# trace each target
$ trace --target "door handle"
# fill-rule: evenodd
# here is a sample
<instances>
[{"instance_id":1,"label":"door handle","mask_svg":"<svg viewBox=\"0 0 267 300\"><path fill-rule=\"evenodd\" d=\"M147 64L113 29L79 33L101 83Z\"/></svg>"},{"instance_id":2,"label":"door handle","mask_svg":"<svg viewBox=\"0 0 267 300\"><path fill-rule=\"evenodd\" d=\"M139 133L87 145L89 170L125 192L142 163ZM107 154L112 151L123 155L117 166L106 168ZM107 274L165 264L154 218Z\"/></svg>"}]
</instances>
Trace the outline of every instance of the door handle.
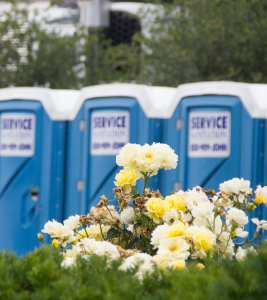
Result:
<instances>
[{"instance_id":1,"label":"door handle","mask_svg":"<svg viewBox=\"0 0 267 300\"><path fill-rule=\"evenodd\" d=\"M37 186L32 186L30 190L31 198L33 201L37 201L38 199L39 194L39 190Z\"/></svg>"}]
</instances>

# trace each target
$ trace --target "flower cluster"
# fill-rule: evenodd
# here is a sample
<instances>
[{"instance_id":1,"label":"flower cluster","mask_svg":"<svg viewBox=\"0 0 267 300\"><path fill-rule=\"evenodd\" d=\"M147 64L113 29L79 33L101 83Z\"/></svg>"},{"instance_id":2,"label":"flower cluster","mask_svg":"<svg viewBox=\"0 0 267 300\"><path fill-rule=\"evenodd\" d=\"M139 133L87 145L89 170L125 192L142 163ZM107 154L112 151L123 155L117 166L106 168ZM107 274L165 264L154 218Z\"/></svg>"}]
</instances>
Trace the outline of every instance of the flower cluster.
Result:
<instances>
[{"instance_id":1,"label":"flower cluster","mask_svg":"<svg viewBox=\"0 0 267 300\"><path fill-rule=\"evenodd\" d=\"M96 207L92 207L88 214L71 216L61 224L55 221L46 223L43 232L51 236L52 245L57 248L61 248L64 256L62 266L69 266L75 264L78 255L88 260L93 255L106 256L108 261L120 258L124 259L119 269L124 270L137 268L137 273L140 278L146 273L152 272L154 267L181 270L185 268L187 263L195 263L200 270L205 267L205 257L209 256L218 261L225 259L242 261L248 252L256 253L255 246L248 245L259 237L262 230L267 230L267 221L255 219L250 220L257 226L252 240L246 239L243 243L235 244L236 238L246 238L249 233L243 229L249 221L248 215L259 205L267 203L267 187L258 186L255 192L256 198L252 200L252 191L249 180L235 178L220 184L218 194L213 190L204 190L199 186L187 191L182 191L163 197L159 191L152 191L146 187L147 179L163 168L167 170L176 167L178 158L172 149L166 144L154 144L150 146L146 144L142 146L134 144L127 144L117 157L117 165L125 167L116 176L114 195L117 206L109 205L110 200L103 195ZM139 179L144 181L144 189L142 195L135 189L136 183ZM43 240L40 234L38 239Z\"/></svg>"},{"instance_id":2,"label":"flower cluster","mask_svg":"<svg viewBox=\"0 0 267 300\"><path fill-rule=\"evenodd\" d=\"M127 193L131 193L131 187L134 187L136 184L136 180L142 176L144 179L146 184L148 178L152 176L157 174L159 170L164 168L166 170L174 169L177 167L178 157L174 152L168 145L159 143L154 143L151 145L146 144L143 146L136 144L132 144L128 143L121 150L119 154L116 158L116 162L118 166L125 167L120 173L116 175L116 180L115 185L118 186L125 187Z\"/></svg>"}]
</instances>

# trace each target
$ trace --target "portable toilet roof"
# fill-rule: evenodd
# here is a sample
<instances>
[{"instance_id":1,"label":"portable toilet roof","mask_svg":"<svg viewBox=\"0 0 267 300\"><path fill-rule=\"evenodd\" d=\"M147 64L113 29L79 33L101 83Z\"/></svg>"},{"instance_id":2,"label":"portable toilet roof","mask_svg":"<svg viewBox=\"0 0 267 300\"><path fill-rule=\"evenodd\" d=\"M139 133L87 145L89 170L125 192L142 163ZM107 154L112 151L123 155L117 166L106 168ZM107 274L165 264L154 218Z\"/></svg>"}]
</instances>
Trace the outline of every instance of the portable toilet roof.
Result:
<instances>
[{"instance_id":1,"label":"portable toilet roof","mask_svg":"<svg viewBox=\"0 0 267 300\"><path fill-rule=\"evenodd\" d=\"M83 104L85 100L107 97L131 97L136 99L141 107L148 118L160 118L164 119L169 117L169 108L173 100L176 90L175 88L161 87L153 87L144 85L134 84L129 84L117 83L115 84L107 84L99 85L88 87L82 89L78 99L75 104L70 113L69 118L70 120L74 120L77 115Z\"/></svg>"},{"instance_id":2,"label":"portable toilet roof","mask_svg":"<svg viewBox=\"0 0 267 300\"><path fill-rule=\"evenodd\" d=\"M80 93L79 91L71 90L54 90L46 88L32 87L15 87L13 88L8 88L0 89L0 101L20 100L37 101L41 102L44 108L51 120L56 121L64 120L68 120L70 112L75 105L75 103Z\"/></svg>"},{"instance_id":3,"label":"portable toilet roof","mask_svg":"<svg viewBox=\"0 0 267 300\"><path fill-rule=\"evenodd\" d=\"M183 98L192 96L213 95L223 95L234 96L238 97L252 118L257 119L267 119L267 84L252 84L235 82L219 81L218 82L214 81L215 82L202 82L179 85L167 111L168 111L167 118L170 118L173 114L176 108L179 103Z\"/></svg>"}]
</instances>

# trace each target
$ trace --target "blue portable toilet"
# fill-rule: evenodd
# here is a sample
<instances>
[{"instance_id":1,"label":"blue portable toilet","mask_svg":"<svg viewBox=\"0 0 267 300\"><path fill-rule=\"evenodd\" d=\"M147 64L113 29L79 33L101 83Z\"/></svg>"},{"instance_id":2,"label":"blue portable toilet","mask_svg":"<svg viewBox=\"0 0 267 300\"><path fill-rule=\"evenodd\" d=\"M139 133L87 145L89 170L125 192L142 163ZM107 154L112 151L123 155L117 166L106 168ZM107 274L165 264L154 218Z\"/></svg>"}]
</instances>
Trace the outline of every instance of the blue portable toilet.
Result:
<instances>
[{"instance_id":1,"label":"blue portable toilet","mask_svg":"<svg viewBox=\"0 0 267 300\"><path fill-rule=\"evenodd\" d=\"M95 206L99 201L101 196L104 194L108 197L114 198L112 193L114 186L115 175L119 172L119 168L116 164L116 156L124 145L128 143L137 143L142 145L146 143L161 142L162 138L163 122L162 117L168 106L169 106L176 89L172 88L156 87L152 87L134 84L108 84L89 87L82 89L79 99L70 116L69 128L68 135L67 173L66 188L65 218L74 214L88 213L91 206ZM153 176L149 186L155 190L159 187L160 182L158 176Z\"/></svg>"},{"instance_id":2,"label":"blue portable toilet","mask_svg":"<svg viewBox=\"0 0 267 300\"><path fill-rule=\"evenodd\" d=\"M163 179L165 191L182 189L186 190L198 185L204 188L214 189L218 191L220 183L236 177L250 180L253 190L258 185L266 184L266 158L267 154L266 139L267 99L267 85L229 82L202 82L179 85L168 111L170 119L165 121L164 136L164 142L168 144L175 150L179 157L178 169L164 173ZM255 211L251 213L252 217L266 218L266 208L261 204L262 211L258 211L257 217Z\"/></svg>"},{"instance_id":3,"label":"blue portable toilet","mask_svg":"<svg viewBox=\"0 0 267 300\"><path fill-rule=\"evenodd\" d=\"M0 90L0 116L1 122L0 145L0 225L2 229L0 235L0 250L7 249L20 255L32 250L41 243L37 240L37 234L48 220L55 219L62 222L64 187L64 173L66 137L66 121L72 106L80 93L76 91L70 91L52 90L44 88L7 88Z\"/></svg>"}]
</instances>

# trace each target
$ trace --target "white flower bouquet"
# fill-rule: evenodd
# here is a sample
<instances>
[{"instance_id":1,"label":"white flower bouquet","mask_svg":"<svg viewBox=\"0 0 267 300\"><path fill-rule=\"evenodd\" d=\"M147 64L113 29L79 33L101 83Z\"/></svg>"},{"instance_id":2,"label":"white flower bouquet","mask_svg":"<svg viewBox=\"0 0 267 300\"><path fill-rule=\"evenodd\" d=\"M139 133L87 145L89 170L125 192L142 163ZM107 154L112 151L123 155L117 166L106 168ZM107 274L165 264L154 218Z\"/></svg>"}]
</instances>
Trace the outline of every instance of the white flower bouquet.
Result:
<instances>
[{"instance_id":1,"label":"white flower bouquet","mask_svg":"<svg viewBox=\"0 0 267 300\"><path fill-rule=\"evenodd\" d=\"M155 144L147 145L128 144L122 148L116 159L118 165L124 167L115 177L114 200L110 200L103 195L97 207L93 207L87 215L74 215L64 221L64 225L53 220L46 223L42 232L47 233L51 236L52 246L61 249L64 256L62 266L67 266L75 264L77 255L89 260L92 255L106 256L108 261L121 258L125 259L120 267L123 271L138 266L138 274L141 275L145 272L151 272L155 267L162 268L171 268L181 270L186 268L186 263L195 263L199 269L204 268L205 262L204 258L208 255L218 262L223 259L230 260L234 259L242 261L248 252L256 253L256 245L249 246L255 239L260 238L261 230L267 230L267 221L255 219L250 220L257 225L253 239L238 244L234 242L238 237L245 238L249 233L243 229L249 221L248 215L261 204L267 204L267 187L258 186L255 192L256 196L253 200L249 181L236 178L220 184L220 192L216 193L212 190L204 190L200 187L196 187L191 190L176 193L163 197L159 191L151 191L147 186L148 179L162 169L168 170L176 168L178 157L167 144ZM141 194L136 187L137 180L144 180L144 187ZM43 242L43 237L39 233L38 238ZM109 203L115 201L115 206Z\"/></svg>"}]
</instances>

